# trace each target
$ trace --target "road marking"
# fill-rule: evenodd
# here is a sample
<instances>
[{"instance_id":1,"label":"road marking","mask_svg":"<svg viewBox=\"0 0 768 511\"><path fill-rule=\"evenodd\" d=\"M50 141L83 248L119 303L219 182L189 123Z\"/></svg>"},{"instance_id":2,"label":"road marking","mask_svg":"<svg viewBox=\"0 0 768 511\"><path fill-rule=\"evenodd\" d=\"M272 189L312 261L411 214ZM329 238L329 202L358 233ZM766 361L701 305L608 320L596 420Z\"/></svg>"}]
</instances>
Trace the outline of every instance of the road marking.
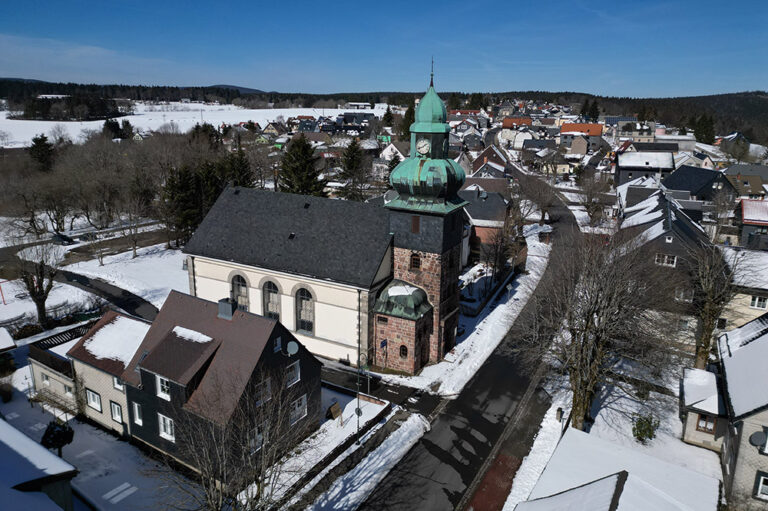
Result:
<instances>
[{"instance_id":1,"label":"road marking","mask_svg":"<svg viewBox=\"0 0 768 511\"><path fill-rule=\"evenodd\" d=\"M94 451L89 449L88 449L75 456L78 459L94 453Z\"/></svg>"},{"instance_id":2,"label":"road marking","mask_svg":"<svg viewBox=\"0 0 768 511\"><path fill-rule=\"evenodd\" d=\"M46 428L47 426L44 424L38 422L38 423L28 427L30 428L27 429L30 429L34 431L39 431Z\"/></svg>"},{"instance_id":3,"label":"road marking","mask_svg":"<svg viewBox=\"0 0 768 511\"><path fill-rule=\"evenodd\" d=\"M115 496L117 494L123 491L131 486L130 483L126 482L113 489L102 496L103 499L108 500Z\"/></svg>"},{"instance_id":4,"label":"road marking","mask_svg":"<svg viewBox=\"0 0 768 511\"><path fill-rule=\"evenodd\" d=\"M15 419L19 417L19 414L15 412L12 412L8 414L7 413L6 418L7 420L11 420Z\"/></svg>"},{"instance_id":5,"label":"road marking","mask_svg":"<svg viewBox=\"0 0 768 511\"><path fill-rule=\"evenodd\" d=\"M131 487L115 497L110 500L110 503L115 504L116 504L131 495L137 491L138 491L138 487L132 486Z\"/></svg>"}]
</instances>

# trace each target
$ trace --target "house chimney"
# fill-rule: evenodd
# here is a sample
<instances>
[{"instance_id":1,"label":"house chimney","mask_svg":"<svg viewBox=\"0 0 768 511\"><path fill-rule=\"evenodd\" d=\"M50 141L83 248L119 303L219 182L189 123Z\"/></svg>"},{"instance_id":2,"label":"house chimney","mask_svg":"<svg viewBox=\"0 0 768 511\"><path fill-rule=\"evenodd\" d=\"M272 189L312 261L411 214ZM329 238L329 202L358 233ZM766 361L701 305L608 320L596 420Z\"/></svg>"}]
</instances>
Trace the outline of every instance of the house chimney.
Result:
<instances>
[{"instance_id":1,"label":"house chimney","mask_svg":"<svg viewBox=\"0 0 768 511\"><path fill-rule=\"evenodd\" d=\"M234 301L229 298L224 298L218 301L218 318L219 318L231 321L233 317L233 314L236 309L236 305Z\"/></svg>"}]
</instances>

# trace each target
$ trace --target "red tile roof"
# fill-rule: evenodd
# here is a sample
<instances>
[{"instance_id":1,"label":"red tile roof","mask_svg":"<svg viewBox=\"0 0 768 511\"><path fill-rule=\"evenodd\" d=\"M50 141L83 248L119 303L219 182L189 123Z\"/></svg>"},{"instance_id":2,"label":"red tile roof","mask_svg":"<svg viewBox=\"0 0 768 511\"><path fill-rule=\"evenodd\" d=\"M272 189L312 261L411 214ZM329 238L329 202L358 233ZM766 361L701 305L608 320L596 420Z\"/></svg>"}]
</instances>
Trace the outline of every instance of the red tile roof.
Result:
<instances>
[{"instance_id":1,"label":"red tile roof","mask_svg":"<svg viewBox=\"0 0 768 511\"><path fill-rule=\"evenodd\" d=\"M502 128L507 129L514 128L512 127L525 125L530 126L532 125L532 119L524 117L505 117L502 122Z\"/></svg>"},{"instance_id":2,"label":"red tile roof","mask_svg":"<svg viewBox=\"0 0 768 511\"><path fill-rule=\"evenodd\" d=\"M578 132L585 133L590 136L601 136L603 131L603 125L599 124L589 123L564 123L561 127L561 133L574 132Z\"/></svg>"}]
</instances>

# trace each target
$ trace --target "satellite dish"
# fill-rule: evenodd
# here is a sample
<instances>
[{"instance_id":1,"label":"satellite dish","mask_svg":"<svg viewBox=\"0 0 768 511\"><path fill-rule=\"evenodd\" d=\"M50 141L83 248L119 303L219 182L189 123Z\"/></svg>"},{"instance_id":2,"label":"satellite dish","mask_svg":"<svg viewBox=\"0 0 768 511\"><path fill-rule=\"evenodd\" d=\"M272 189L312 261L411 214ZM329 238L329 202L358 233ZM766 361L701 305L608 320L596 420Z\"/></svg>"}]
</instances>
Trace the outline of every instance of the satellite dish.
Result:
<instances>
[{"instance_id":1,"label":"satellite dish","mask_svg":"<svg viewBox=\"0 0 768 511\"><path fill-rule=\"evenodd\" d=\"M766 442L766 434L762 431L758 431L754 433L749 437L749 443L754 446L761 447L765 446Z\"/></svg>"},{"instance_id":2,"label":"satellite dish","mask_svg":"<svg viewBox=\"0 0 768 511\"><path fill-rule=\"evenodd\" d=\"M298 351L299 350L298 343L294 341L289 341L287 345L287 352L289 356L295 355Z\"/></svg>"}]
</instances>

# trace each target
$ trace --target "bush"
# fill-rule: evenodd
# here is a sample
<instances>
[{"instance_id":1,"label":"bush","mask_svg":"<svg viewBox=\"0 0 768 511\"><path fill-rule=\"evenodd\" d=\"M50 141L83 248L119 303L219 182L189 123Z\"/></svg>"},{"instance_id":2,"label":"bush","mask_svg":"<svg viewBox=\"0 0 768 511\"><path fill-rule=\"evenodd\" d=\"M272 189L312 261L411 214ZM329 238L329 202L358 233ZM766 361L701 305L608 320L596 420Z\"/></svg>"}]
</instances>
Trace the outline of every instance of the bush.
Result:
<instances>
[{"instance_id":1,"label":"bush","mask_svg":"<svg viewBox=\"0 0 768 511\"><path fill-rule=\"evenodd\" d=\"M7 403L12 399L13 391L12 386L8 383L0 383L0 399L3 403Z\"/></svg>"},{"instance_id":2,"label":"bush","mask_svg":"<svg viewBox=\"0 0 768 511\"><path fill-rule=\"evenodd\" d=\"M633 434L637 441L644 445L650 440L654 438L656 431L660 424L659 420L655 419L651 414L644 415L634 414L633 419Z\"/></svg>"}]
</instances>

